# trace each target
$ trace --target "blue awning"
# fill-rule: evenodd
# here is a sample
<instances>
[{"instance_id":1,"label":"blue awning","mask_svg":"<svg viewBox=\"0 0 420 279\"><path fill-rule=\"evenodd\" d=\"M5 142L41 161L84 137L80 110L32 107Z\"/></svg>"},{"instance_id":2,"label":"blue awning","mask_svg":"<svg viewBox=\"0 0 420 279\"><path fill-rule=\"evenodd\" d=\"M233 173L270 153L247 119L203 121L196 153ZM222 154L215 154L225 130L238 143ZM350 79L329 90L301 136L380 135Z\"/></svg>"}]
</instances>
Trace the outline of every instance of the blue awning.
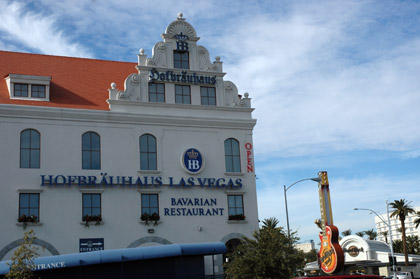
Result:
<instances>
[{"instance_id":1,"label":"blue awning","mask_svg":"<svg viewBox=\"0 0 420 279\"><path fill-rule=\"evenodd\" d=\"M220 242L212 242L208 243L174 244L167 245L143 247L108 250L95 251L83 253L67 254L54 256L40 257L35 259L34 262L37 270L42 270L81 266L108 263L152 259L181 256L206 255L222 254L226 253L226 248L224 243ZM10 268L7 263L11 263L11 261L2 261L0 264L0 275L7 274Z\"/></svg>"}]
</instances>

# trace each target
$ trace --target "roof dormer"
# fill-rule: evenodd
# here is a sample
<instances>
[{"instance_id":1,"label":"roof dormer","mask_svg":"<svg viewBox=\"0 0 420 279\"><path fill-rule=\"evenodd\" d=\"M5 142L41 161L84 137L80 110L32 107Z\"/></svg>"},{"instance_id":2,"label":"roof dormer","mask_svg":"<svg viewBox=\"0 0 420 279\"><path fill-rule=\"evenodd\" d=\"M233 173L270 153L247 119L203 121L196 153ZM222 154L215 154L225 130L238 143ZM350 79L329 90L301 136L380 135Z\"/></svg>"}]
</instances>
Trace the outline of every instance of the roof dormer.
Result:
<instances>
[{"instance_id":1,"label":"roof dormer","mask_svg":"<svg viewBox=\"0 0 420 279\"><path fill-rule=\"evenodd\" d=\"M44 76L22 75L14 74L10 74L5 77L9 94L10 99L32 100L41 101L50 101L50 85L51 77Z\"/></svg>"}]
</instances>

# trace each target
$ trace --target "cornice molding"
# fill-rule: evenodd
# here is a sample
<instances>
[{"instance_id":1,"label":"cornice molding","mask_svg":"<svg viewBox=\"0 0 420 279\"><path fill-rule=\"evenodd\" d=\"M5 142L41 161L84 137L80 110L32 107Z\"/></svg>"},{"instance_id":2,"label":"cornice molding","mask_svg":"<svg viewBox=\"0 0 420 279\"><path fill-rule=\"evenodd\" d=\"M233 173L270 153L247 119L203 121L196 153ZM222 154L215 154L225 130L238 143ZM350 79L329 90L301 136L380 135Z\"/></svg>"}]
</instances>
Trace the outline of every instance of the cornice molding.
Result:
<instances>
[{"instance_id":1,"label":"cornice molding","mask_svg":"<svg viewBox=\"0 0 420 279\"><path fill-rule=\"evenodd\" d=\"M234 119L226 117L197 117L192 114L183 116L151 114L133 113L93 110L71 109L31 106L24 106L0 104L0 117L4 117L16 119L21 119L26 118L33 119L56 120L66 121L95 122L143 125L159 125L174 126L231 129L252 129L256 124L256 119ZM241 112L250 114L253 110L252 108L222 107L208 107L188 105L164 104L155 104L158 108L174 108L179 106L185 109L190 109L213 110L215 115L222 115L227 112ZM125 101L126 102L138 106L140 112L142 105L150 105L150 103L145 103ZM122 101L109 101L110 103Z\"/></svg>"}]
</instances>

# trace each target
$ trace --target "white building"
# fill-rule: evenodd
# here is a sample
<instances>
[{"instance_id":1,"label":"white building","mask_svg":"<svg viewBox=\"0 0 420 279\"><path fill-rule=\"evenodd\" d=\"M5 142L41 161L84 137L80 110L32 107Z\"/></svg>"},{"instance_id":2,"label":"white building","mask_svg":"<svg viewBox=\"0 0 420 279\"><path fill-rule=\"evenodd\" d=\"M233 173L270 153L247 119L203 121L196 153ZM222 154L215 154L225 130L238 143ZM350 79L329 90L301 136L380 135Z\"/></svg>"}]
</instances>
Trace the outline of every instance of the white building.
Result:
<instances>
[{"instance_id":1,"label":"white building","mask_svg":"<svg viewBox=\"0 0 420 279\"><path fill-rule=\"evenodd\" d=\"M312 239L310 242L305 242L293 244L295 248L300 250L306 253L311 252L309 251L315 250L315 243Z\"/></svg>"},{"instance_id":2,"label":"white building","mask_svg":"<svg viewBox=\"0 0 420 279\"><path fill-rule=\"evenodd\" d=\"M247 92L240 96L234 83L225 80L220 57L211 62L207 48L199 45L196 31L181 15L165 29L161 42L154 46L152 56L148 58L144 50L140 50L137 63L131 63L0 51L0 72L4 79L0 84L0 162L1 166L0 207L0 260L9 259L21 240L25 229L34 229L41 256L150 245L219 241L226 243L228 247L244 235L250 237L258 225L256 190L252 135L256 120L252 118L251 100Z\"/></svg>"},{"instance_id":3,"label":"white building","mask_svg":"<svg viewBox=\"0 0 420 279\"><path fill-rule=\"evenodd\" d=\"M373 240L368 240L358 236L352 235L343 238L340 242L340 244L343 249L345 256L344 258L347 271L358 271L367 274L378 274L384 276L388 276L393 274L390 263L391 253L390 247L384 242ZM410 265L406 267L405 264L404 254L398 253L393 253L396 260L396 267L398 271L406 271L411 272L414 277L412 278L418 278L420 275L420 255L409 255L408 260Z\"/></svg>"},{"instance_id":4,"label":"white building","mask_svg":"<svg viewBox=\"0 0 420 279\"><path fill-rule=\"evenodd\" d=\"M381 215L381 218L375 215L375 222L377 234L377 239L381 241L385 241L389 242L390 237L389 236L389 229L387 225L382 221L384 220L388 222L386 213ZM405 218L405 222L406 236L420 236L420 227L418 228L415 227L414 220L417 218L415 214L411 214ZM396 217L390 217L390 221L392 237L393 241L402 239L402 234L400 230L401 226L401 221ZM415 207L413 208L416 212L420 211L420 207ZM384 231L386 235L386 240L385 238ZM391 211L389 214L391 215Z\"/></svg>"},{"instance_id":5,"label":"white building","mask_svg":"<svg viewBox=\"0 0 420 279\"><path fill-rule=\"evenodd\" d=\"M390 262L391 256L391 248L384 242L374 240L370 240L354 235L344 237L340 241L340 246L342 247L344 254L344 268L343 273L346 274L356 273L373 274L384 276L389 276L393 274L392 266ZM409 266L405 266L405 256L401 253L394 253L397 271L404 271L411 272L414 278L420 278L420 255L408 255ZM318 262L307 263L304 269L305 273L314 275L320 272L318 265Z\"/></svg>"}]
</instances>

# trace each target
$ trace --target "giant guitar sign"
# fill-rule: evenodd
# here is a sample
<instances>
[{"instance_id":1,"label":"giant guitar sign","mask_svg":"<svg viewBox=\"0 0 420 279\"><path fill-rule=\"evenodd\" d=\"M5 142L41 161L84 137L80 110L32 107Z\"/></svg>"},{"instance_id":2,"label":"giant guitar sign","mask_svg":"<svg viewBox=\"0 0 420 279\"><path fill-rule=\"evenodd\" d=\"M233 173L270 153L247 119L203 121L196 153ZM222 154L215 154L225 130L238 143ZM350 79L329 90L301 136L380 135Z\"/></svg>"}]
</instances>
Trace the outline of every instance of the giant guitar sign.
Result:
<instances>
[{"instance_id":1,"label":"giant guitar sign","mask_svg":"<svg viewBox=\"0 0 420 279\"><path fill-rule=\"evenodd\" d=\"M339 233L337 227L333 225L332 212L327 172L321 170L318 174L320 180L318 185L319 189L319 193L321 217L321 227L322 231L319 235L321 242L321 247L318 255L318 259L320 267L327 274L337 273L342 270L344 263L344 254L342 249L338 242L338 237Z\"/></svg>"}]
</instances>

